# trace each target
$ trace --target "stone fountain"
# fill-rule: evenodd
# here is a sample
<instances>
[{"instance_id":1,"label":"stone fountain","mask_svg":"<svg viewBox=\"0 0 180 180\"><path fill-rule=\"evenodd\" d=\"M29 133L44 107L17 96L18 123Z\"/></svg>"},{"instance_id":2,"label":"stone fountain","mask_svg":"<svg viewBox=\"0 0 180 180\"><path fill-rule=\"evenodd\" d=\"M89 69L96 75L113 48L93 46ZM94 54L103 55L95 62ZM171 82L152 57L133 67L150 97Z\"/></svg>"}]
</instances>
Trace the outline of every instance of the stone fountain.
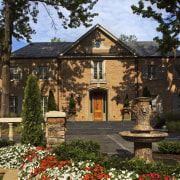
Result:
<instances>
[{"instance_id":1,"label":"stone fountain","mask_svg":"<svg viewBox=\"0 0 180 180\"><path fill-rule=\"evenodd\" d=\"M167 136L168 136L168 133L156 131L153 131L153 129L150 124L150 107L149 103L151 99L152 98L146 97L140 97L135 99L137 101L137 105L135 109L136 115L136 125L133 129L133 131L126 131L120 132L120 134L125 140L129 141L134 142L134 153L136 158L145 159L146 163L153 162L154 162L152 155L152 143L154 142L158 142L162 140Z\"/></svg>"}]
</instances>

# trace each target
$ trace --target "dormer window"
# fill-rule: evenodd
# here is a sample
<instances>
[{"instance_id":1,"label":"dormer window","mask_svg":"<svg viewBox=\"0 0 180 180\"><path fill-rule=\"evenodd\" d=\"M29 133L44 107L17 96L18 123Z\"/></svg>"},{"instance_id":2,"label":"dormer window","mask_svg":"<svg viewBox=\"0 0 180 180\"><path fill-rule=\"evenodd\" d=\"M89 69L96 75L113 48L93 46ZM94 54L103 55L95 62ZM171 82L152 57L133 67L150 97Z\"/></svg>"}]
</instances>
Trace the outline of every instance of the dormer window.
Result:
<instances>
[{"instance_id":1,"label":"dormer window","mask_svg":"<svg viewBox=\"0 0 180 180\"><path fill-rule=\"evenodd\" d=\"M96 60L98 61L92 61L91 66L92 64L91 71L91 83L106 83L106 79L105 68L105 62L100 60Z\"/></svg>"}]
</instances>

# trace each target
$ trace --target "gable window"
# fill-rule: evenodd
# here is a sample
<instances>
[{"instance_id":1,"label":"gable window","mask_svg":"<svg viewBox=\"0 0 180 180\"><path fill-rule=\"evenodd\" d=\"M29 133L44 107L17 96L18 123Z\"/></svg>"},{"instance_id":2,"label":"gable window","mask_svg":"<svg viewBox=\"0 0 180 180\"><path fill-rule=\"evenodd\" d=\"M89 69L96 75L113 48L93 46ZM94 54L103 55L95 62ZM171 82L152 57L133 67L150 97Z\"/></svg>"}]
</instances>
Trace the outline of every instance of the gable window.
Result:
<instances>
[{"instance_id":1,"label":"gable window","mask_svg":"<svg viewBox=\"0 0 180 180\"><path fill-rule=\"evenodd\" d=\"M21 80L22 78L22 69L18 67L10 67L10 80Z\"/></svg>"},{"instance_id":2,"label":"gable window","mask_svg":"<svg viewBox=\"0 0 180 180\"><path fill-rule=\"evenodd\" d=\"M44 116L46 112L47 106L48 97L46 96L42 96L41 98L41 102L43 110L43 116Z\"/></svg>"},{"instance_id":3,"label":"gable window","mask_svg":"<svg viewBox=\"0 0 180 180\"><path fill-rule=\"evenodd\" d=\"M92 64L91 73L91 83L106 83L106 80L105 67L104 61L92 61L91 66Z\"/></svg>"},{"instance_id":4,"label":"gable window","mask_svg":"<svg viewBox=\"0 0 180 180\"><path fill-rule=\"evenodd\" d=\"M17 108L18 110L18 97L15 96L11 96L9 100L9 111L12 113L18 113Z\"/></svg>"},{"instance_id":5,"label":"gable window","mask_svg":"<svg viewBox=\"0 0 180 180\"><path fill-rule=\"evenodd\" d=\"M163 79L163 70L162 65L146 65L144 66L143 75L143 79L154 80L159 79Z\"/></svg>"},{"instance_id":6,"label":"gable window","mask_svg":"<svg viewBox=\"0 0 180 180\"><path fill-rule=\"evenodd\" d=\"M33 74L35 74L38 78L40 80L52 80L52 70L51 66L36 66L34 67L33 68Z\"/></svg>"}]
</instances>

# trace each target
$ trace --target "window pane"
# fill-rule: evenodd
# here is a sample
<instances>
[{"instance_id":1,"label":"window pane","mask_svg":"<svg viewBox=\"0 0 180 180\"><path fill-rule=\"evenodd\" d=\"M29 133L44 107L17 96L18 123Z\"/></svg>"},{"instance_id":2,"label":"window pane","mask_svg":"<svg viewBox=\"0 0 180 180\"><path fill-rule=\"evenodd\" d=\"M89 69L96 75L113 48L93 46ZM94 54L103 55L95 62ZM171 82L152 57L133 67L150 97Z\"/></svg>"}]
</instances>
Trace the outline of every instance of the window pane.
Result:
<instances>
[{"instance_id":1,"label":"window pane","mask_svg":"<svg viewBox=\"0 0 180 180\"><path fill-rule=\"evenodd\" d=\"M9 111L13 113L17 113L18 99L17 97L13 97L11 96L9 100Z\"/></svg>"},{"instance_id":2,"label":"window pane","mask_svg":"<svg viewBox=\"0 0 180 180\"><path fill-rule=\"evenodd\" d=\"M47 67L38 67L38 78L43 80L48 79L47 74L48 74L47 71Z\"/></svg>"},{"instance_id":3,"label":"window pane","mask_svg":"<svg viewBox=\"0 0 180 180\"><path fill-rule=\"evenodd\" d=\"M156 77L156 66L152 65L148 66L148 78L151 79L157 78Z\"/></svg>"},{"instance_id":4,"label":"window pane","mask_svg":"<svg viewBox=\"0 0 180 180\"><path fill-rule=\"evenodd\" d=\"M10 79L13 80L20 80L20 73L17 69L17 67L13 67L13 69L11 66L10 71Z\"/></svg>"},{"instance_id":5,"label":"window pane","mask_svg":"<svg viewBox=\"0 0 180 180\"><path fill-rule=\"evenodd\" d=\"M94 79L97 79L97 62L94 62Z\"/></svg>"},{"instance_id":6,"label":"window pane","mask_svg":"<svg viewBox=\"0 0 180 180\"><path fill-rule=\"evenodd\" d=\"M99 64L99 79L102 79L102 61L100 61Z\"/></svg>"}]
</instances>

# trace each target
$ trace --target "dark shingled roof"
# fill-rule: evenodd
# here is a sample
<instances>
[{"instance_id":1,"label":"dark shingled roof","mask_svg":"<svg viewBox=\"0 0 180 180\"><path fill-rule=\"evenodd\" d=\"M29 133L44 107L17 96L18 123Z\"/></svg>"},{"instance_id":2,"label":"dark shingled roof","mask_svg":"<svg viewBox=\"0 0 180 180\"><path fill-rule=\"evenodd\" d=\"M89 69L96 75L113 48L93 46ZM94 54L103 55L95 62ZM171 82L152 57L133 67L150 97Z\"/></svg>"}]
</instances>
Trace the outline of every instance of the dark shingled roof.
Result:
<instances>
[{"instance_id":1,"label":"dark shingled roof","mask_svg":"<svg viewBox=\"0 0 180 180\"><path fill-rule=\"evenodd\" d=\"M62 52L73 44L72 42L41 42L39 43L33 43L26 46L12 53L11 58L52 58L56 58L60 55L58 54L62 53ZM132 51L136 53L137 56L142 57L159 57L161 56L160 52L157 52L158 45L156 42L152 41L152 42L141 41L139 42L124 42ZM171 52L166 54L168 55L166 56L173 56L173 53ZM177 56L180 56L180 51L177 51Z\"/></svg>"},{"instance_id":2,"label":"dark shingled roof","mask_svg":"<svg viewBox=\"0 0 180 180\"><path fill-rule=\"evenodd\" d=\"M71 42L39 42L41 43L37 42L39 43L32 43L12 53L11 58L57 58L59 55L61 53L68 47L73 43Z\"/></svg>"},{"instance_id":3,"label":"dark shingled roof","mask_svg":"<svg viewBox=\"0 0 180 180\"><path fill-rule=\"evenodd\" d=\"M125 42L125 44L135 52L138 56L143 57L156 57L161 56L161 53L159 52L157 52L158 47L158 43L157 43L153 41L140 41L138 42ZM168 56L173 56L173 52L169 52L165 55ZM177 51L177 56L180 56L180 51Z\"/></svg>"}]
</instances>

